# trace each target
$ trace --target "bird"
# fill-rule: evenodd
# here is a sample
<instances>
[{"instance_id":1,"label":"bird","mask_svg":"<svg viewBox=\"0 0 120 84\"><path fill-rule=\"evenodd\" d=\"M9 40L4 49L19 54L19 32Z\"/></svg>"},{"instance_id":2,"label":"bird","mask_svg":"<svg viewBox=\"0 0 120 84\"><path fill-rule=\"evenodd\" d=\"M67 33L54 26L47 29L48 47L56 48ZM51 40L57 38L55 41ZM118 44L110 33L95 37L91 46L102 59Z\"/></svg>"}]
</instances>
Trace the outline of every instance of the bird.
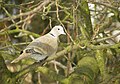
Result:
<instances>
[{"instance_id":1,"label":"bird","mask_svg":"<svg viewBox=\"0 0 120 84\"><path fill-rule=\"evenodd\" d=\"M63 27L59 25L55 26L54 26L49 33L46 34L33 40L26 48L22 51L21 52L18 58L17 58L10 62L12 63L16 63L23 59L28 58L36 59L35 60L36 62L40 62L40 61L44 60L50 56L55 55L56 51L57 53L58 44L58 40L59 36L63 34L63 35L67 35L66 34Z\"/></svg>"}]
</instances>

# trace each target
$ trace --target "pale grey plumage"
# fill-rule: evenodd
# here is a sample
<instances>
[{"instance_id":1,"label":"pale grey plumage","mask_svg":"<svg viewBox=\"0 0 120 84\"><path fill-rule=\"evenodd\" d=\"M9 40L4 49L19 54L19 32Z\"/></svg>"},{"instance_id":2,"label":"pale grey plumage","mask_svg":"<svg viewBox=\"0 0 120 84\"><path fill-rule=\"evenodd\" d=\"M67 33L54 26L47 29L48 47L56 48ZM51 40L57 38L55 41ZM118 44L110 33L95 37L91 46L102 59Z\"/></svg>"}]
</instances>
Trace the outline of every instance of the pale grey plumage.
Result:
<instances>
[{"instance_id":1,"label":"pale grey plumage","mask_svg":"<svg viewBox=\"0 0 120 84\"><path fill-rule=\"evenodd\" d=\"M36 61L40 61L45 59L47 57L52 55L56 53L58 46L58 41L57 43L58 37L59 35L64 34L65 34L63 29L64 28L60 26L57 26L53 27L53 28L49 33L34 40L25 48L20 56L12 61L11 63L15 63L25 58L29 58L28 57L35 59Z\"/></svg>"}]
</instances>

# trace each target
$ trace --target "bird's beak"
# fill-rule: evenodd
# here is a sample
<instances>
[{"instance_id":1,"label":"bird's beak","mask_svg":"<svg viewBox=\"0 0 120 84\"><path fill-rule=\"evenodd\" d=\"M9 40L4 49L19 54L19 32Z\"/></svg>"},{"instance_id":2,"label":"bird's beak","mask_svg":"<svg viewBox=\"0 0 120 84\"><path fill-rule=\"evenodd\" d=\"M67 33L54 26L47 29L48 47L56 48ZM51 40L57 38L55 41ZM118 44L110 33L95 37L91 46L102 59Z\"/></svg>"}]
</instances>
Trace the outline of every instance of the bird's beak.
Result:
<instances>
[{"instance_id":1,"label":"bird's beak","mask_svg":"<svg viewBox=\"0 0 120 84\"><path fill-rule=\"evenodd\" d=\"M66 35L66 33L64 32L61 34Z\"/></svg>"}]
</instances>

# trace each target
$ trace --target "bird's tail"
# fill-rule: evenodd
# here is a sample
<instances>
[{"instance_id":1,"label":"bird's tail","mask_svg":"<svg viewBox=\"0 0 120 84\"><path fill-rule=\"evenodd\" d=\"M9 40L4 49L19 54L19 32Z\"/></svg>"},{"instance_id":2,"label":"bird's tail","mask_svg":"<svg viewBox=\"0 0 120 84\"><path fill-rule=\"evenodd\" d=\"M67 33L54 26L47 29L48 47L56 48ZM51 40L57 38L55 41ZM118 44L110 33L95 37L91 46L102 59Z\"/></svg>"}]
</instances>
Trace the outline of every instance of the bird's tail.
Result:
<instances>
[{"instance_id":1,"label":"bird's tail","mask_svg":"<svg viewBox=\"0 0 120 84\"><path fill-rule=\"evenodd\" d=\"M15 59L10 63L16 63L20 61L22 59L19 57Z\"/></svg>"},{"instance_id":2,"label":"bird's tail","mask_svg":"<svg viewBox=\"0 0 120 84\"><path fill-rule=\"evenodd\" d=\"M16 63L23 59L27 57L27 55L25 54L21 54L18 58L14 59L11 63Z\"/></svg>"}]
</instances>

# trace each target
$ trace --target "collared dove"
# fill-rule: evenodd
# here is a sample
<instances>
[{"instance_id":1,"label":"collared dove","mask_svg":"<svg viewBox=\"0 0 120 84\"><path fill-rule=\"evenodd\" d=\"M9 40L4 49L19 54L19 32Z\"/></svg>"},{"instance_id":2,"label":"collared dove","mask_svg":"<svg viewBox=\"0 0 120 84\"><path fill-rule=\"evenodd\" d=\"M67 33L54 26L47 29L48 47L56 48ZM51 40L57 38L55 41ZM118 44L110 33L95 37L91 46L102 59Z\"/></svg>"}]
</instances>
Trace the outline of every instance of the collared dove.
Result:
<instances>
[{"instance_id":1,"label":"collared dove","mask_svg":"<svg viewBox=\"0 0 120 84\"><path fill-rule=\"evenodd\" d=\"M57 43L58 39L58 36L62 34L66 35L62 26L56 26L54 27L53 27L51 31L47 34L45 34L45 35L38 38L34 40L22 51L20 56L12 61L11 63L15 63L25 58L29 58L29 57L34 59L38 62L43 60L47 58L47 57L55 54L57 50L58 46L58 41Z\"/></svg>"}]
</instances>

